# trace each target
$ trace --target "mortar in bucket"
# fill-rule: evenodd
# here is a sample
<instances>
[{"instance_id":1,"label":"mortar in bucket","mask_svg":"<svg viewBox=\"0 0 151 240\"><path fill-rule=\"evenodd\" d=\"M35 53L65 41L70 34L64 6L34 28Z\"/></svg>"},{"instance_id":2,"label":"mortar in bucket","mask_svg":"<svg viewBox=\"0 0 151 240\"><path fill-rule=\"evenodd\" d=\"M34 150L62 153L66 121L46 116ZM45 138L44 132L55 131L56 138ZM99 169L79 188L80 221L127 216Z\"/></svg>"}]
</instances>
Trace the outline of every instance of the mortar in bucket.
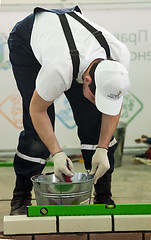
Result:
<instances>
[{"instance_id":1,"label":"mortar in bucket","mask_svg":"<svg viewBox=\"0 0 151 240\"><path fill-rule=\"evenodd\" d=\"M37 175L32 177L31 179L33 183L34 189L37 205L69 205L86 204L90 204L91 195L93 184L93 182L94 176L90 175L86 173L74 173L73 177L71 178L71 182L61 182L56 178L54 174L49 174L45 174Z\"/></svg>"}]
</instances>

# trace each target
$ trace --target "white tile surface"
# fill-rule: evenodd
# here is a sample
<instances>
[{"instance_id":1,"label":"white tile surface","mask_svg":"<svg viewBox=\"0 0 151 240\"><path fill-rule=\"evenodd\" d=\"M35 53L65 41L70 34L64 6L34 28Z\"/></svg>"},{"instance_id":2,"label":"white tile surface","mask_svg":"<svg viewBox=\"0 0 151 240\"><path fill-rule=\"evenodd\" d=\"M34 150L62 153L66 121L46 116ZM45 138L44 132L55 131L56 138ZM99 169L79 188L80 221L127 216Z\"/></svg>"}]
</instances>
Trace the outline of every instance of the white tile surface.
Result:
<instances>
[{"instance_id":1,"label":"white tile surface","mask_svg":"<svg viewBox=\"0 0 151 240\"><path fill-rule=\"evenodd\" d=\"M96 232L107 231L111 231L112 229L111 216L61 216L63 217L59 217L59 232Z\"/></svg>"},{"instance_id":2,"label":"white tile surface","mask_svg":"<svg viewBox=\"0 0 151 240\"><path fill-rule=\"evenodd\" d=\"M3 221L4 227L4 235L23 234L28 234L47 233L55 233L56 231L56 217L28 217L24 215L20 215L16 216L4 216L4 223Z\"/></svg>"},{"instance_id":3,"label":"white tile surface","mask_svg":"<svg viewBox=\"0 0 151 240\"><path fill-rule=\"evenodd\" d=\"M115 231L143 231L147 230L151 231L151 215L114 215Z\"/></svg>"}]
</instances>

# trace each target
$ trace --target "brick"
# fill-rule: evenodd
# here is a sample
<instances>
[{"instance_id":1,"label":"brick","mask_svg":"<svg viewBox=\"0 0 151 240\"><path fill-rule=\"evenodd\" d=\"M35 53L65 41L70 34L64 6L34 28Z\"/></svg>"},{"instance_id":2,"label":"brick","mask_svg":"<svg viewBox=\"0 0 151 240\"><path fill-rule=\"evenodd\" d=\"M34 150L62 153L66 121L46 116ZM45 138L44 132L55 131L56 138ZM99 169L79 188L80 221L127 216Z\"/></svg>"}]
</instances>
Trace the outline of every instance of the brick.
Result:
<instances>
[{"instance_id":1,"label":"brick","mask_svg":"<svg viewBox=\"0 0 151 240\"><path fill-rule=\"evenodd\" d=\"M115 227L115 231L150 231L151 229L151 215L115 215L114 218Z\"/></svg>"},{"instance_id":2,"label":"brick","mask_svg":"<svg viewBox=\"0 0 151 240\"><path fill-rule=\"evenodd\" d=\"M103 233L105 234L101 233L99 235L99 233L97 234L90 234L89 236L89 240L142 240L142 233Z\"/></svg>"},{"instance_id":3,"label":"brick","mask_svg":"<svg viewBox=\"0 0 151 240\"><path fill-rule=\"evenodd\" d=\"M55 235L51 234L53 235L37 235L35 236L35 240L51 240L49 239L54 240L72 240L70 239L75 240L87 240L87 234L59 234Z\"/></svg>"},{"instance_id":4,"label":"brick","mask_svg":"<svg viewBox=\"0 0 151 240\"><path fill-rule=\"evenodd\" d=\"M32 234L51 233L55 233L56 231L56 217L28 217L25 215L19 215L17 216L4 216L4 223L3 221L4 229L4 235L13 235L28 234Z\"/></svg>"},{"instance_id":5,"label":"brick","mask_svg":"<svg viewBox=\"0 0 151 240\"><path fill-rule=\"evenodd\" d=\"M151 240L151 233L145 233L144 240Z\"/></svg>"},{"instance_id":6,"label":"brick","mask_svg":"<svg viewBox=\"0 0 151 240\"><path fill-rule=\"evenodd\" d=\"M4 239L7 240L5 239L9 240L7 239L18 240L32 240L32 236L4 236L1 232L0 234L0 240Z\"/></svg>"},{"instance_id":7,"label":"brick","mask_svg":"<svg viewBox=\"0 0 151 240\"><path fill-rule=\"evenodd\" d=\"M77 232L89 232L108 231L112 231L112 227L111 216L107 215L105 216L67 216L59 217L59 232L68 232L68 233L72 232L76 233Z\"/></svg>"}]
</instances>

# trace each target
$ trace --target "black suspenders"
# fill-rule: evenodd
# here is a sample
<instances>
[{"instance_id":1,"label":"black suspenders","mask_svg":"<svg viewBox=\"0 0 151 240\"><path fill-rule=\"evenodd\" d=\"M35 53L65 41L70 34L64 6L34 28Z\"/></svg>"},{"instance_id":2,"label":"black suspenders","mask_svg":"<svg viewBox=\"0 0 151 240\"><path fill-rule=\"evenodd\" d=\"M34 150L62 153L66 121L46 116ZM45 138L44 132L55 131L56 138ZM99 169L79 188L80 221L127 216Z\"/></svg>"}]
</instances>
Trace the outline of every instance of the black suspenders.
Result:
<instances>
[{"instance_id":1,"label":"black suspenders","mask_svg":"<svg viewBox=\"0 0 151 240\"><path fill-rule=\"evenodd\" d=\"M110 50L107 42L101 31L99 31L93 27L93 26L88 23L83 19L73 12L69 12L71 13L67 13L79 22L92 33L97 40L104 49L105 49L107 57L108 59L110 56Z\"/></svg>"},{"instance_id":2,"label":"black suspenders","mask_svg":"<svg viewBox=\"0 0 151 240\"><path fill-rule=\"evenodd\" d=\"M71 30L65 14L59 14L58 16L60 20L63 30L64 33L70 50L70 53L73 65L73 80L76 80L78 76L80 61L79 57L79 53L76 47L76 46ZM69 12L66 14L68 14L79 22L92 33L99 43L105 50L106 52L107 58L110 58L110 49L108 44L106 40L101 31L99 31L92 26L83 19L73 12Z\"/></svg>"},{"instance_id":3,"label":"black suspenders","mask_svg":"<svg viewBox=\"0 0 151 240\"><path fill-rule=\"evenodd\" d=\"M73 66L73 80L76 80L78 76L80 61L79 57L79 53L76 47L76 45L72 34L71 29L68 22L66 17L65 14L59 14L58 16L60 20L63 31L67 41L70 52L71 57Z\"/></svg>"},{"instance_id":4,"label":"black suspenders","mask_svg":"<svg viewBox=\"0 0 151 240\"><path fill-rule=\"evenodd\" d=\"M73 80L76 80L78 76L80 62L79 53L76 46L72 33L72 32L65 14L68 14L79 22L89 31L90 31L97 40L101 46L102 47L104 48L106 52L107 58L110 58L110 49L108 44L106 40L101 31L99 31L92 26L83 19L77 15L74 11L81 12L78 6L73 7L75 8L67 9L57 9L47 10L40 8L35 8L34 11L34 15L36 12L43 11L52 12L57 14L60 20L61 25L67 42L69 48L73 66Z\"/></svg>"}]
</instances>

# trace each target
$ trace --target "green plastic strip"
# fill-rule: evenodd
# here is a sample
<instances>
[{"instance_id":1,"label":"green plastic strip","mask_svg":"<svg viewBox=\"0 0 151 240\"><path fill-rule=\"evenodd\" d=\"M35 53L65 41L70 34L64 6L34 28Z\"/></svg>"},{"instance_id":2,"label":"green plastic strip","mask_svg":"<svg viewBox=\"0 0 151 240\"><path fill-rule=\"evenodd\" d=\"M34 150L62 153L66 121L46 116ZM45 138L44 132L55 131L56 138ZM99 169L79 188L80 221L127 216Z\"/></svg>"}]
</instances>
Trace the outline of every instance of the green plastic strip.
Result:
<instances>
[{"instance_id":1,"label":"green plastic strip","mask_svg":"<svg viewBox=\"0 0 151 240\"><path fill-rule=\"evenodd\" d=\"M0 167L12 167L13 166L13 162L0 162Z\"/></svg>"},{"instance_id":2,"label":"green plastic strip","mask_svg":"<svg viewBox=\"0 0 151 240\"><path fill-rule=\"evenodd\" d=\"M12 167L13 166L13 162L1 162L0 160L0 167ZM54 163L52 161L48 161L46 164L46 166L54 166Z\"/></svg>"},{"instance_id":3,"label":"green plastic strip","mask_svg":"<svg viewBox=\"0 0 151 240\"><path fill-rule=\"evenodd\" d=\"M122 204L112 205L98 204L96 205L53 205L33 206L28 206L27 216L30 217L50 216L75 216L94 215L126 215L145 214L151 214L151 204Z\"/></svg>"}]
</instances>

